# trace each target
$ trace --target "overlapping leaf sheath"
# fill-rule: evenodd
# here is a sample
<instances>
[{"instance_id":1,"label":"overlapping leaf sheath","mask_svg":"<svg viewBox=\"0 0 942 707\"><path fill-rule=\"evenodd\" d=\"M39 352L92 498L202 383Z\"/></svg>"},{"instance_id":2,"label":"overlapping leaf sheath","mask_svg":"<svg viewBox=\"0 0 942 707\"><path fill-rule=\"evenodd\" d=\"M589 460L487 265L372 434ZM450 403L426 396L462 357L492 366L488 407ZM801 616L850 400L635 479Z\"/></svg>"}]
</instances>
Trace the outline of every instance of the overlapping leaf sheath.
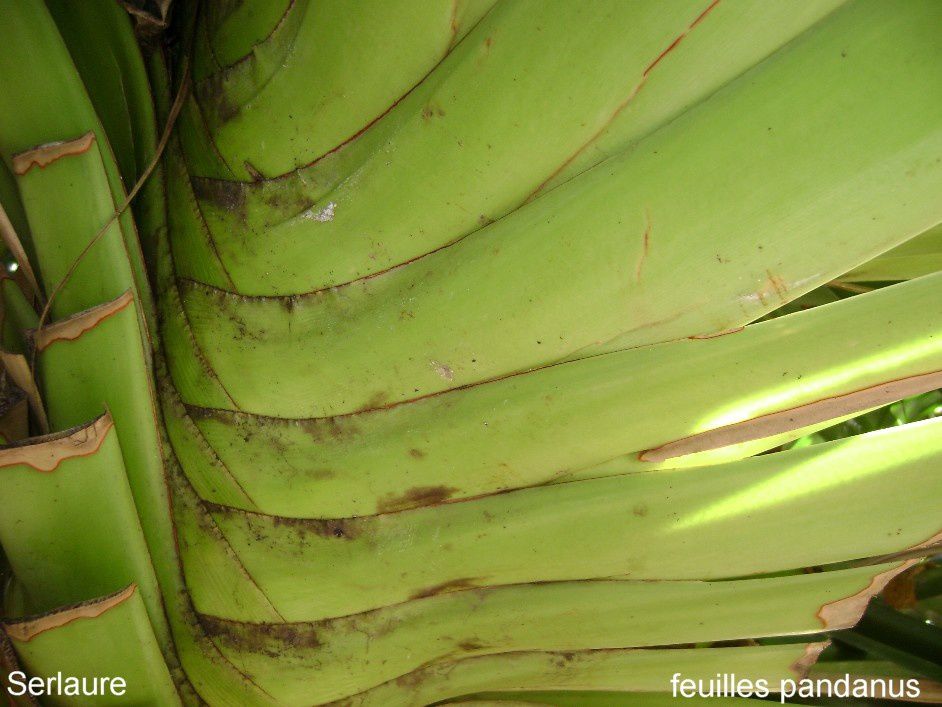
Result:
<instances>
[{"instance_id":1,"label":"overlapping leaf sheath","mask_svg":"<svg viewBox=\"0 0 942 707\"><path fill-rule=\"evenodd\" d=\"M937 225L916 237L863 264L841 276L842 280L851 282L858 281L866 282L901 281L918 277L942 270L942 226Z\"/></svg>"},{"instance_id":2,"label":"overlapping leaf sheath","mask_svg":"<svg viewBox=\"0 0 942 707\"><path fill-rule=\"evenodd\" d=\"M96 696L89 696L86 687L45 698L45 704L56 705L89 704L142 704L171 706L181 704L176 689L162 657L138 588L133 584L120 591L98 599L63 608L42 616L24 618L4 623L3 627L22 663L22 667L34 676L66 676L85 679L87 685L96 677L122 677L124 682L120 695L99 686Z\"/></svg>"},{"instance_id":3,"label":"overlapping leaf sheath","mask_svg":"<svg viewBox=\"0 0 942 707\"><path fill-rule=\"evenodd\" d=\"M427 704L439 699L493 690L524 690L536 685L543 689L569 690L590 683L598 690L618 691L618 695L599 693L608 706L625 697L621 691L659 693L675 672L708 680L735 664L739 675L746 679L778 679L790 677L821 650L822 644L794 645L738 648L626 650L610 649L593 651L541 652L524 652L468 658L449 665L434 664L350 698L347 704L358 706L406 704ZM655 695L638 695L649 706ZM584 693L577 704L584 705L591 695Z\"/></svg>"},{"instance_id":4,"label":"overlapping leaf sheath","mask_svg":"<svg viewBox=\"0 0 942 707\"><path fill-rule=\"evenodd\" d=\"M259 298L232 273L236 293L184 280L180 296L199 350L238 409L280 417L325 417L387 405L529 369L593 350L613 339L620 348L721 331L743 325L876 253L926 229L938 220L936 197L942 187L942 167L923 156L939 149L939 108L922 88L936 77L937 63L900 38L918 31L918 15L868 20L879 6L856 5L837 13L743 77L633 147L453 245L374 277L300 294L295 290ZM874 71L893 73L886 87L893 111L871 98ZM309 239L297 238L320 264L337 262ZM253 258L259 272L285 273L285 264ZM185 402L206 405L182 380L179 388ZM907 184L905 208L887 182ZM215 240L243 250L242 239L222 234ZM337 233L330 240L345 244L350 239ZM360 228L384 241L378 229ZM268 235L250 242L275 243Z\"/></svg>"},{"instance_id":5,"label":"overlapping leaf sheath","mask_svg":"<svg viewBox=\"0 0 942 707\"><path fill-rule=\"evenodd\" d=\"M825 627L815 610L866 589L879 567L779 578L725 582L677 582L655 583L609 580L512 586L482 590L450 592L365 613L314 623L255 624L204 617L203 622L221 652L282 704L302 704L337 699L359 692L435 661L473 655L539 649L557 651L626 646L654 646L787 633L810 633ZM840 619L846 625L855 623L859 616L849 612ZM705 604L715 607L707 616L700 610ZM310 671L316 670L320 679L312 684ZM840 622L825 626L840 628Z\"/></svg>"},{"instance_id":6,"label":"overlapping leaf sheath","mask_svg":"<svg viewBox=\"0 0 942 707\"><path fill-rule=\"evenodd\" d=\"M214 521L282 615L303 621L358 612L437 592L483 586L607 576L649 580L716 578L774 572L884 554L925 541L938 531L932 510L942 489L932 475L942 450L931 450L942 423L922 423L890 433L874 433L846 443L834 443L714 467L705 475L701 469L625 475L531 488L468 501L361 518L313 521L278 517L210 505ZM239 610L226 603L195 596L196 605L214 614L232 616ZM920 499L892 498L891 490L901 485L920 490ZM201 567L206 548L193 546L183 559ZM748 522L758 540L743 539L742 526ZM355 595L348 588L361 582L365 586ZM821 533L830 538L827 544L814 543ZM807 524L808 517L822 516L816 524ZM386 576L398 578L395 584L383 583ZM895 530L888 537L879 531L891 527Z\"/></svg>"},{"instance_id":7,"label":"overlapping leaf sheath","mask_svg":"<svg viewBox=\"0 0 942 707\"><path fill-rule=\"evenodd\" d=\"M22 279L2 282L4 363L54 433L0 450L0 505L38 508L2 516L0 536L16 576L6 599L4 658L39 676L57 669L133 675L139 703L416 705L493 690L663 691L677 669L692 677L728 670L770 680L805 673L823 647L816 634L856 624L870 598L913 561L893 558L938 542L940 424L932 420L836 442L754 456L837 420L942 385L942 274L933 271L942 182L939 4L928 0L890 6L877 0L597 2L247 0L179 6L173 53L142 60L117 6L17 0L0 9L9 36L0 45L0 139L3 240L24 264ZM849 272L847 282L881 278L902 283L826 305L807 293ZM126 197L160 145L162 164L127 212ZM730 647L719 642L792 636L798 643ZM154 120L174 120L174 95L182 108L175 131L160 141ZM802 312L753 323L786 305ZM50 318L35 316L50 295Z\"/></svg>"},{"instance_id":8,"label":"overlapping leaf sheath","mask_svg":"<svg viewBox=\"0 0 942 707\"><path fill-rule=\"evenodd\" d=\"M223 473L213 474L221 494L233 499L236 484L258 508L277 515L327 517L363 515L566 479L649 468L655 463L638 459L638 454L696 433L721 429L779 411L796 410L785 430L823 421L814 403L865 389L872 393L855 402L857 412L894 399L893 389L881 394L876 385L911 376L926 391L938 386L942 355L936 328L942 300L942 276L934 275L901 286L755 326L744 331L706 340L685 340L591 357L362 413L323 418L282 419L240 412L190 407L191 420L215 452L199 460L199 474L218 458L225 464ZM824 420L855 410L825 411ZM278 491L288 485L304 492L286 495ZM756 425L755 438L773 433ZM600 469L598 465L617 456L621 458Z\"/></svg>"},{"instance_id":9,"label":"overlapping leaf sheath","mask_svg":"<svg viewBox=\"0 0 942 707\"><path fill-rule=\"evenodd\" d=\"M3 62L11 69L4 72L4 90L0 95L0 149L10 170L29 181L40 179L41 166L54 164L60 158L79 156L77 160L66 159L53 172L75 170L72 181L58 184L59 204L35 204L32 212L26 208L32 230L34 219L51 227L71 203L83 205L70 215L79 221L62 226L54 246L44 253L37 249L38 262L48 261L52 269L43 285L51 291L82 248L105 223L91 218L95 214L110 216L124 200L124 192L131 187L124 184L107 136L84 83L52 18L42 3L18 1L4 8L4 32ZM113 297L131 285L145 305L144 314L152 313L151 299L135 224L130 212L125 210L117 220L134 281L109 294ZM96 288L102 279L124 280L120 270L112 275L112 269L123 267L112 261L100 271L104 277L89 274L70 285L71 289ZM62 316L101 302L86 300L69 309L63 304L55 313ZM23 56L42 57L36 61L16 61ZM86 181L103 179L108 189ZM91 231L80 227L86 220L94 224ZM25 201L29 201L22 184L18 184ZM93 160L96 152L102 155L98 164Z\"/></svg>"},{"instance_id":10,"label":"overlapping leaf sheath","mask_svg":"<svg viewBox=\"0 0 942 707\"><path fill-rule=\"evenodd\" d=\"M33 405L37 431L50 426L50 436L24 440L2 451L0 494L3 513L2 543L15 575L5 598L5 631L25 671L39 678L73 670L75 675L124 675L134 681L127 694L139 703L175 704L179 694L193 698L177 657L193 640L181 607L185 607L171 523L152 376L151 339L154 311L134 219L126 208L127 192L143 167L147 145L117 161L112 147L128 148L115 126L125 120L130 134L156 138L152 114L149 124L123 100L149 101L149 89L127 16L103 5L97 26L94 8L55 5L55 19L40 2L12 2L0 9L5 34L0 51L3 78L0 153L11 180L2 191L5 208L22 244L20 270L35 275L35 290L27 295L3 286L4 311L11 315L3 344L15 350L2 352L5 374L27 392ZM74 62L67 45L108 24L123 35L107 45L112 57L103 64L120 73L94 78L105 70L88 45ZM57 704L79 704L83 697L50 697Z\"/></svg>"},{"instance_id":11,"label":"overlapping leaf sheath","mask_svg":"<svg viewBox=\"0 0 942 707\"><path fill-rule=\"evenodd\" d=\"M156 581L128 483L112 418L108 415L73 431L29 444L0 450L0 492L5 510L0 519L0 539L26 603L35 613L108 593L132 582L136 584L152 617L159 626L164 622Z\"/></svg>"},{"instance_id":12,"label":"overlapping leaf sheath","mask_svg":"<svg viewBox=\"0 0 942 707\"><path fill-rule=\"evenodd\" d=\"M497 4L409 94L375 107L368 118L341 132L328 147L306 152L306 141L335 125L321 109L302 111L292 107L308 100L311 85L287 67L277 75L297 86L284 116L293 127L250 148L262 159L275 158L274 140L289 142L303 168L285 160L260 171L270 179L247 183L195 178L194 182L210 232L218 232L217 255L242 293L251 294L294 294L335 285L380 272L458 240L519 207L557 171L578 161L579 172L673 119L828 14L838 3L818 3L797 8L791 3L765 3L762 9L744 4L674 3L669 9L657 4L561 3L550 13L537 2ZM356 78L357 91L344 87L345 95L356 96L368 84L390 85L385 67ZM344 12L327 22L312 14L305 22L325 34L354 20ZM210 149L187 149L194 176L214 176L202 163ZM408 12L383 29L385 38L413 30ZM186 253L199 236L198 232L174 233L175 246ZM201 129L196 118L180 127L185 142ZM371 56L373 38L364 35L356 43ZM244 117L240 111L224 126L230 134ZM625 228L640 228L640 208ZM306 46L299 41L291 46L298 52ZM750 26L748 38L736 28ZM317 3L323 13L331 4Z\"/></svg>"},{"instance_id":13,"label":"overlapping leaf sheath","mask_svg":"<svg viewBox=\"0 0 942 707\"><path fill-rule=\"evenodd\" d=\"M162 382L163 413L184 474L178 519L184 573L203 626L228 661L279 704L345 700L416 704L455 695L440 677L487 655L494 675L511 668L518 651L609 648L812 631L848 621L897 565L792 578L707 583L691 582L828 565L926 544L938 533L928 474L940 451L936 424L730 464L838 418L940 385L939 322L942 280L936 275L805 313L735 330L938 223L941 143L939 98L923 88L938 77L939 46L924 30L938 9L927 3L894 13L868 2L805 6L738 3L535 7L498 2L465 28L442 60L419 29L409 52L428 51L426 74L404 93L379 101L372 88L393 89L404 73L386 77L364 57L344 122L331 119L337 106L298 78L299 65L319 66L312 35L351 18L297 2L251 15L271 29L232 34L232 21L216 10L195 22L194 53L197 81L168 163L172 221L159 278L170 379ZM676 618L698 592L726 591L702 636L680 628ZM666 633L644 633L641 616L658 607L674 613ZM284 108L264 142L253 126L281 94ZM213 46L246 47L250 33L257 43L241 62L213 57ZM918 487L924 507L907 495L887 502L889 488ZM829 615L826 594L854 599ZM573 670L589 681L594 657ZM581 627L563 630L559 611ZM595 81L573 80L590 65ZM724 614L735 603L743 625Z\"/></svg>"}]
</instances>

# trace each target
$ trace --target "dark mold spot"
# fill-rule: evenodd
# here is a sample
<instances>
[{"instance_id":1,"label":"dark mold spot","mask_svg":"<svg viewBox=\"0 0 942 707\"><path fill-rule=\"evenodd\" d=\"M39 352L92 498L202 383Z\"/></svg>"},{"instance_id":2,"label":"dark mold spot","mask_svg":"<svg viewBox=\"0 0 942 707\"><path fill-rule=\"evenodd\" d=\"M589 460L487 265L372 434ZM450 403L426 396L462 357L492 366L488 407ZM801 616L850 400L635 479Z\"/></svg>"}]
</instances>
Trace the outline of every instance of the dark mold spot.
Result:
<instances>
[{"instance_id":1,"label":"dark mold spot","mask_svg":"<svg viewBox=\"0 0 942 707\"><path fill-rule=\"evenodd\" d=\"M420 669L400 676L395 679L396 686L407 688L415 688L421 684L424 678L424 671Z\"/></svg>"},{"instance_id":2,"label":"dark mold spot","mask_svg":"<svg viewBox=\"0 0 942 707\"><path fill-rule=\"evenodd\" d=\"M340 538L348 540L352 540L358 537L362 529L356 519L318 519L292 518L277 516L270 516L274 526L291 528L299 533L314 535L325 538Z\"/></svg>"},{"instance_id":3,"label":"dark mold spot","mask_svg":"<svg viewBox=\"0 0 942 707\"><path fill-rule=\"evenodd\" d=\"M424 120L429 120L433 117L442 117L445 115L445 111L439 106L432 104L428 104L421 110L421 115Z\"/></svg>"},{"instance_id":4,"label":"dark mold spot","mask_svg":"<svg viewBox=\"0 0 942 707\"><path fill-rule=\"evenodd\" d=\"M358 432L358 427L351 418L330 417L330 418L305 419L299 421L301 429L311 437L314 442L320 443L332 440L340 441L355 436Z\"/></svg>"},{"instance_id":5,"label":"dark mold spot","mask_svg":"<svg viewBox=\"0 0 942 707\"><path fill-rule=\"evenodd\" d=\"M388 402L388 393L385 391L377 391L368 399L365 405L365 409L373 409L382 407Z\"/></svg>"},{"instance_id":6,"label":"dark mold spot","mask_svg":"<svg viewBox=\"0 0 942 707\"><path fill-rule=\"evenodd\" d=\"M289 314L293 313L296 306L300 300L300 297L296 295L292 296L285 296L278 299L283 309Z\"/></svg>"},{"instance_id":7,"label":"dark mold spot","mask_svg":"<svg viewBox=\"0 0 942 707\"><path fill-rule=\"evenodd\" d=\"M244 220L245 217L246 193L244 184L240 182L229 181L209 178L193 177L192 182L195 195L202 202L210 204L221 210L239 214Z\"/></svg>"},{"instance_id":8,"label":"dark mold spot","mask_svg":"<svg viewBox=\"0 0 942 707\"><path fill-rule=\"evenodd\" d=\"M224 123L230 121L239 114L241 107L231 100L226 90L226 80L228 76L227 72L217 72L200 81L195 90L201 105L215 112L219 120Z\"/></svg>"},{"instance_id":9,"label":"dark mold spot","mask_svg":"<svg viewBox=\"0 0 942 707\"><path fill-rule=\"evenodd\" d=\"M465 652L472 652L479 651L487 647L487 646L474 639L458 642L458 648Z\"/></svg>"},{"instance_id":10,"label":"dark mold spot","mask_svg":"<svg viewBox=\"0 0 942 707\"><path fill-rule=\"evenodd\" d=\"M556 667L560 669L566 669L575 659L575 654L571 652L560 653L554 654L553 662Z\"/></svg>"}]
</instances>

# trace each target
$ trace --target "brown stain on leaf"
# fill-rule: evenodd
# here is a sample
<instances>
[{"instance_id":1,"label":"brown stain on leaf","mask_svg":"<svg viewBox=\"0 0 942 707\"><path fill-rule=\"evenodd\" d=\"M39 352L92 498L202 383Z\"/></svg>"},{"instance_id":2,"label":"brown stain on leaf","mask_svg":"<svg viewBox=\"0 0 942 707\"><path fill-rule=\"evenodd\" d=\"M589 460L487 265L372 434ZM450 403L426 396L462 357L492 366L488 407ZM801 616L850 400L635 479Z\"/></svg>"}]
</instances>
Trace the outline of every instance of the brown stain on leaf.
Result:
<instances>
[{"instance_id":1,"label":"brown stain on leaf","mask_svg":"<svg viewBox=\"0 0 942 707\"><path fill-rule=\"evenodd\" d=\"M221 643L238 652L261 654L274 659L280 659L285 650L313 651L322 645L313 624L307 623L247 623L201 614L199 621L206 635L216 642Z\"/></svg>"},{"instance_id":2,"label":"brown stain on leaf","mask_svg":"<svg viewBox=\"0 0 942 707\"><path fill-rule=\"evenodd\" d=\"M308 534L324 538L352 540L358 537L362 530L362 525L354 519L323 519L293 518L277 516L265 516L271 519L273 526L289 528L303 534Z\"/></svg>"},{"instance_id":3,"label":"brown stain on leaf","mask_svg":"<svg viewBox=\"0 0 942 707\"><path fill-rule=\"evenodd\" d=\"M787 299L788 288L783 278L775 274L770 270L766 270L767 277L769 285L778 297L782 303L786 303Z\"/></svg>"},{"instance_id":4,"label":"brown stain on leaf","mask_svg":"<svg viewBox=\"0 0 942 707\"><path fill-rule=\"evenodd\" d=\"M428 104L421 110L421 116L423 120L428 121L435 117L445 117L445 110L436 104Z\"/></svg>"},{"instance_id":5,"label":"brown stain on leaf","mask_svg":"<svg viewBox=\"0 0 942 707\"><path fill-rule=\"evenodd\" d=\"M187 416L194 421L211 420L221 423L227 426L236 426L235 413L227 410L201 407L184 403L183 407Z\"/></svg>"},{"instance_id":6,"label":"brown stain on leaf","mask_svg":"<svg viewBox=\"0 0 942 707\"><path fill-rule=\"evenodd\" d=\"M399 676L395 680L395 684L399 687L414 689L418 687L424 680L426 675L425 670L419 669Z\"/></svg>"},{"instance_id":7,"label":"brown stain on leaf","mask_svg":"<svg viewBox=\"0 0 942 707\"><path fill-rule=\"evenodd\" d=\"M698 340L710 339L740 332L744 330L746 326L740 326L732 328L705 334L698 334L688 337L689 339Z\"/></svg>"},{"instance_id":8,"label":"brown stain on leaf","mask_svg":"<svg viewBox=\"0 0 942 707\"><path fill-rule=\"evenodd\" d=\"M447 500L459 490L457 487L440 486L425 486L415 487L402 494L389 494L378 500L376 513L386 513L439 504Z\"/></svg>"},{"instance_id":9,"label":"brown stain on leaf","mask_svg":"<svg viewBox=\"0 0 942 707\"><path fill-rule=\"evenodd\" d=\"M227 87L228 72L217 72L200 81L193 92L198 96L200 105L204 108L213 111L221 124L228 122L240 114L241 106L234 102L228 94Z\"/></svg>"},{"instance_id":10,"label":"brown stain on leaf","mask_svg":"<svg viewBox=\"0 0 942 707\"><path fill-rule=\"evenodd\" d=\"M294 445L287 445L281 436L291 429L299 429L307 435L316 443L338 442L342 443L354 440L360 435L360 425L353 416L336 416L324 418L311 418L285 419L217 408L208 408L185 404L186 413L195 422L210 421L232 428L246 442L256 437L275 452L283 452ZM314 474L327 478L336 474L335 470L317 470ZM290 435L285 439L291 439Z\"/></svg>"},{"instance_id":11,"label":"brown stain on leaf","mask_svg":"<svg viewBox=\"0 0 942 707\"><path fill-rule=\"evenodd\" d=\"M648 256L650 250L651 220L649 211L645 208L645 227L642 236L642 242L641 253L636 266L635 278L636 282L640 282L644 265Z\"/></svg>"},{"instance_id":12,"label":"brown stain on leaf","mask_svg":"<svg viewBox=\"0 0 942 707\"><path fill-rule=\"evenodd\" d=\"M330 519L298 518L273 515L240 509L205 501L203 505L212 515L241 518L252 531L257 541L263 542L272 537L272 530L276 528L284 528L297 533L303 542L305 535L312 535L324 538L353 540L361 535L365 524L357 518L334 518Z\"/></svg>"},{"instance_id":13,"label":"brown stain on leaf","mask_svg":"<svg viewBox=\"0 0 942 707\"><path fill-rule=\"evenodd\" d=\"M457 645L460 650L464 652L475 652L487 648L486 645L475 639L469 639L458 643Z\"/></svg>"},{"instance_id":14,"label":"brown stain on leaf","mask_svg":"<svg viewBox=\"0 0 942 707\"><path fill-rule=\"evenodd\" d=\"M191 180L195 196L201 202L214 206L220 210L238 214L243 221L246 217L245 211L247 198L246 191L248 187L245 183L218 179L194 177Z\"/></svg>"},{"instance_id":15,"label":"brown stain on leaf","mask_svg":"<svg viewBox=\"0 0 942 707\"><path fill-rule=\"evenodd\" d=\"M686 36L690 28L695 26L712 6L707 10L690 25L688 29L676 37L645 69L643 73L643 78L646 78L653 70L666 56L677 48ZM715 5L718 0L712 4Z\"/></svg>"},{"instance_id":16,"label":"brown stain on leaf","mask_svg":"<svg viewBox=\"0 0 942 707\"><path fill-rule=\"evenodd\" d=\"M477 587L478 578L472 577L467 577L447 581L442 583L421 589L411 595L409 600L414 600L426 598L441 594L465 590Z\"/></svg>"},{"instance_id":17,"label":"brown stain on leaf","mask_svg":"<svg viewBox=\"0 0 942 707\"><path fill-rule=\"evenodd\" d=\"M552 656L552 663L557 669L566 670L572 667L571 665L576 659L576 654L573 652L563 652L548 654Z\"/></svg>"},{"instance_id":18,"label":"brown stain on leaf","mask_svg":"<svg viewBox=\"0 0 942 707\"><path fill-rule=\"evenodd\" d=\"M389 394L385 391L377 391L371 395L365 404L365 409L373 409L382 407L389 401Z\"/></svg>"},{"instance_id":19,"label":"brown stain on leaf","mask_svg":"<svg viewBox=\"0 0 942 707\"><path fill-rule=\"evenodd\" d=\"M264 175L248 160L243 160L243 166L246 171L255 182L261 182L266 179Z\"/></svg>"},{"instance_id":20,"label":"brown stain on leaf","mask_svg":"<svg viewBox=\"0 0 942 707\"><path fill-rule=\"evenodd\" d=\"M329 441L342 442L356 437L359 433L359 427L351 418L330 417L326 418L312 418L298 420L298 426L317 443Z\"/></svg>"},{"instance_id":21,"label":"brown stain on leaf","mask_svg":"<svg viewBox=\"0 0 942 707\"><path fill-rule=\"evenodd\" d=\"M301 300L299 296L286 296L278 299L279 303L286 313L292 314Z\"/></svg>"},{"instance_id":22,"label":"brown stain on leaf","mask_svg":"<svg viewBox=\"0 0 942 707\"><path fill-rule=\"evenodd\" d=\"M715 7L719 4L720 0L713 0L678 36L645 67L640 78L632 89L597 130L557 168L527 197L526 201L532 200L559 174L603 134L613 124L616 119L627 107L644 87L653 69L669 54L675 50L695 27L700 24Z\"/></svg>"}]
</instances>

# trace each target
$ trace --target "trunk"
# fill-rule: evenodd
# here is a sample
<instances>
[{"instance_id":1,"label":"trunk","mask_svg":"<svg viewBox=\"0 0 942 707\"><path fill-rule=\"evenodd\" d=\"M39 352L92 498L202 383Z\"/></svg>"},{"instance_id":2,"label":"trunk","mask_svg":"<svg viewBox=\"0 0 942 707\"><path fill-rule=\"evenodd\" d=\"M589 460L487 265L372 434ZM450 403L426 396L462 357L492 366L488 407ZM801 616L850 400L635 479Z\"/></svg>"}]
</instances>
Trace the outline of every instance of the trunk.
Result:
<instances>
[{"instance_id":1,"label":"trunk","mask_svg":"<svg viewBox=\"0 0 942 707\"><path fill-rule=\"evenodd\" d=\"M252 0L176 5L169 42L151 35L168 20L130 3L145 49L118 3L12 0L0 8L0 227L13 273L0 282L5 383L0 470L0 540L9 563L3 655L8 693L28 705L15 676L46 678L44 704L87 704L92 688L101 704L420 705L460 698L564 704L658 704L677 675L706 683L724 673L778 687L811 671L829 633L857 625L873 595L939 545L940 395L942 384L942 91L942 4L926 0L895 4L870 1L575 2ZM868 656L855 670L884 677L888 634L917 631L893 620L860 629ZM897 661L915 674L937 678L936 637L917 634ZM109 683L67 688L67 676L109 677Z\"/></svg>"}]
</instances>

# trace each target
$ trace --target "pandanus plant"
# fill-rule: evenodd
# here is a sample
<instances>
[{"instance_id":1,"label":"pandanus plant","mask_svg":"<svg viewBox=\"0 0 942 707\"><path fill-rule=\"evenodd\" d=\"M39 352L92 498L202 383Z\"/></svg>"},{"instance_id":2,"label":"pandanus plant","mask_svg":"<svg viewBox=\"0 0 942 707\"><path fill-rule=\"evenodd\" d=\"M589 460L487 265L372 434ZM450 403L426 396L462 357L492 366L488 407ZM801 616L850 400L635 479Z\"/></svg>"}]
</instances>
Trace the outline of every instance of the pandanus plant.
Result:
<instances>
[{"instance_id":1,"label":"pandanus plant","mask_svg":"<svg viewBox=\"0 0 942 707\"><path fill-rule=\"evenodd\" d=\"M934 0L673 0L669 3L615 0L223 0L175 5L170 30L139 43L134 33L165 25L167 4L10 0L0 4L0 224L13 272L2 280L5 389L0 460L0 539L11 570L4 597L4 674L123 677L124 696L40 696L47 704L420 705L486 692L570 704L629 704L631 694L665 692L671 675L777 679L808 671L823 646L821 634L855 625L873 595L940 540L942 420L925 420L818 444L790 444L858 414L942 387L942 4Z\"/></svg>"}]
</instances>

